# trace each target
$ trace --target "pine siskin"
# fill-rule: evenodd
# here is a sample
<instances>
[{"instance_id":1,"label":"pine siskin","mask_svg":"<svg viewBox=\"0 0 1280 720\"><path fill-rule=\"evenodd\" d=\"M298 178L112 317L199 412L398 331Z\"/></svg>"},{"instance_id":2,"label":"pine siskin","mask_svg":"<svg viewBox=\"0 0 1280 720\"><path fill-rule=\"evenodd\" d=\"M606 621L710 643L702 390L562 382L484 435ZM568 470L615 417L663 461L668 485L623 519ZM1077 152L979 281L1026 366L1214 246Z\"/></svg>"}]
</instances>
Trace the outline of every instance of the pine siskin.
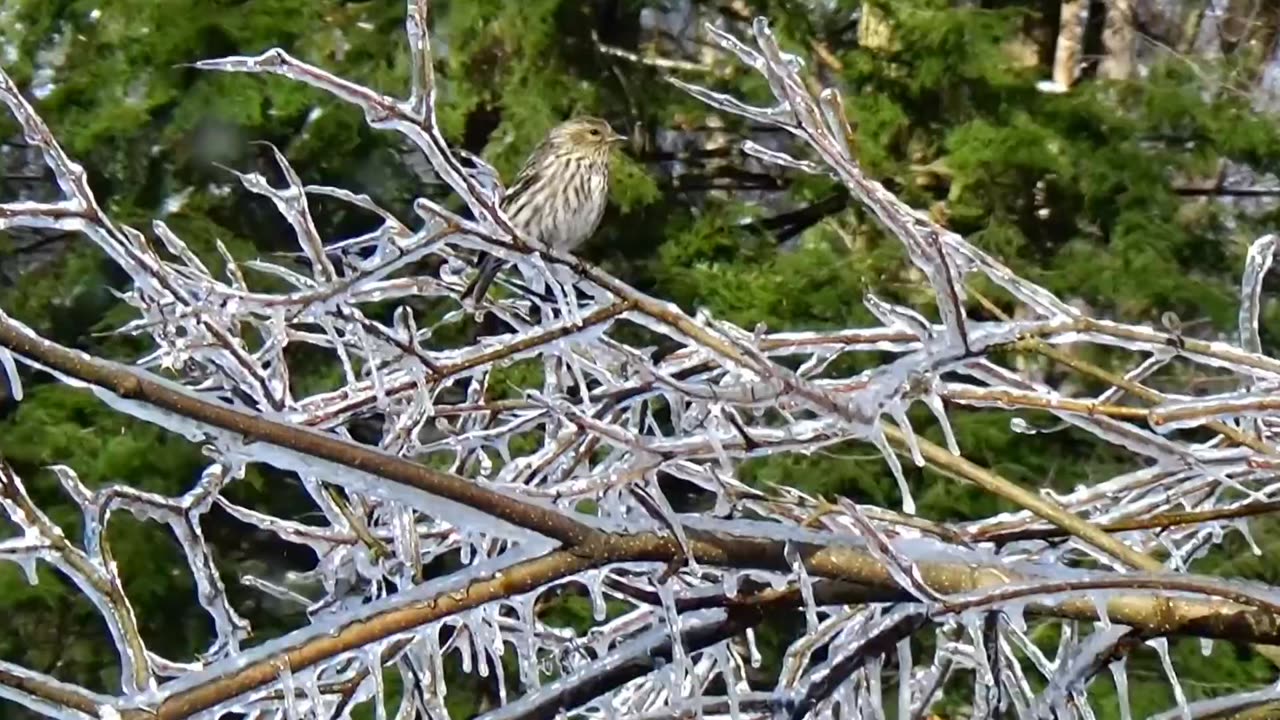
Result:
<instances>
[{"instance_id":1,"label":"pine siskin","mask_svg":"<svg viewBox=\"0 0 1280 720\"><path fill-rule=\"evenodd\" d=\"M515 228L525 239L542 243L555 249L572 251L592 235L600 223L607 201L610 149L627 138L614 131L606 121L593 117L577 117L556 126L530 156L504 195L502 206ZM475 303L480 301L505 263L500 258L482 253L478 258L479 272L463 292L464 297L470 295Z\"/></svg>"}]
</instances>

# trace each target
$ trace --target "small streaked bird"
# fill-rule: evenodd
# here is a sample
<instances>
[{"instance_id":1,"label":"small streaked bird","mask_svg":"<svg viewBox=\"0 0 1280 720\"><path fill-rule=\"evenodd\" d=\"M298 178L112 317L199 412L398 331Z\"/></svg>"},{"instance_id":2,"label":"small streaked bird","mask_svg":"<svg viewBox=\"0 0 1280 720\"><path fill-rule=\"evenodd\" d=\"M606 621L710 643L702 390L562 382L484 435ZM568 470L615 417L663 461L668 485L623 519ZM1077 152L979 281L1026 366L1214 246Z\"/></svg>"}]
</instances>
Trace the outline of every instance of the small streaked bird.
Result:
<instances>
[{"instance_id":1,"label":"small streaked bird","mask_svg":"<svg viewBox=\"0 0 1280 720\"><path fill-rule=\"evenodd\" d=\"M518 232L525 238L564 251L573 251L593 234L599 225L607 203L610 150L627 138L615 132L607 122L599 118L584 116L571 119L553 128L526 161L502 199L502 207ZM505 263L499 258L483 253L477 259L479 271L462 294L479 303Z\"/></svg>"}]
</instances>

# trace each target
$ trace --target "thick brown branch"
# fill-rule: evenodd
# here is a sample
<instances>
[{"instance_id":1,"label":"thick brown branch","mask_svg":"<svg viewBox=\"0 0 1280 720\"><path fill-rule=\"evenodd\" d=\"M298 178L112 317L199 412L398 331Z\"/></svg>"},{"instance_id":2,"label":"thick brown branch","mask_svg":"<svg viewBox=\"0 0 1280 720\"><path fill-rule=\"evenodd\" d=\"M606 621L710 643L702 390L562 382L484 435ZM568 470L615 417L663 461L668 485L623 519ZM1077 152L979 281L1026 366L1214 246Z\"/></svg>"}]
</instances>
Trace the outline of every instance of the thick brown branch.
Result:
<instances>
[{"instance_id":1,"label":"thick brown branch","mask_svg":"<svg viewBox=\"0 0 1280 720\"><path fill-rule=\"evenodd\" d=\"M604 534L550 510L483 489L458 477L439 472L332 437L267 420L191 396L139 371L78 353L37 337L6 318L0 318L0 345L35 363L136 400L251 438L322 458L449 498L564 542L569 548L511 567L498 576L410 607L401 608L349 625L335 634L306 641L273 658L173 696L160 705L154 717L182 718L277 680L283 662L296 671L336 655L499 598L529 592L549 582L612 563L646 561L666 565L686 552L666 533ZM1266 601L1208 580L1183 576L1106 576L1069 582L1073 598L1088 586L1116 590L1138 587L1180 593L1177 597L1138 593L1111 596L1105 603L1110 621L1133 626L1150 635L1183 634L1267 643L1280 641L1280 616ZM812 575L852 582L887 601L916 601L898 582L892 570L869 550L831 545L801 545L798 552ZM718 534L687 529L689 553L702 565L789 571L786 541ZM1054 588L1039 589L1036 578L1024 578L1006 568L957 562L924 561L915 566L923 583L942 596L979 592L968 604L983 603L981 591L1023 582L1016 592L1030 600ZM1036 607L1036 611L1063 617L1096 620L1099 607L1091 600L1072 599ZM926 457L983 481L983 471L937 447L923 446ZM901 433L890 427L890 441L904 443ZM153 716L139 711L130 717Z\"/></svg>"},{"instance_id":2,"label":"thick brown branch","mask_svg":"<svg viewBox=\"0 0 1280 720\"><path fill-rule=\"evenodd\" d=\"M591 538L597 531L563 514L486 489L464 478L435 470L370 448L294 425L276 422L213 402L202 400L144 372L68 349L39 337L0 313L0 345L44 367L105 389L123 398L142 402L223 430L238 434L250 440L264 442L379 476L393 482L446 498L573 546Z\"/></svg>"},{"instance_id":3,"label":"thick brown branch","mask_svg":"<svg viewBox=\"0 0 1280 720\"><path fill-rule=\"evenodd\" d=\"M952 605L945 602L930 614L936 617L1019 598L1031 601L1028 612L1081 620L1100 620L1100 609L1111 622L1128 625L1149 636L1183 635L1269 643L1280 641L1280 615L1265 600L1217 586L1212 580L1185 576L1119 576L1035 584L1004 568L975 566L967 563L928 562L917 565L921 578L934 589L949 595L971 594L968 600ZM572 552L557 552L507 568L500 576L347 626L336 633L312 640L193 689L177 693L154 708L121 713L125 720L178 720L276 681L283 666L295 672L337 655L495 600L531 591L545 584L612 562L647 560L661 562L675 558L680 548L668 538L647 534L603 536L598 544ZM915 598L897 585L890 570L866 550L809 546L801 554L814 574L840 578L869 588L869 593L854 587L850 599L884 602L916 602ZM704 564L782 569L788 566L780 542L701 537L691 542L694 555ZM1126 591L1134 587L1149 591L1110 595L1103 601L1081 596L1088 590ZM784 593L769 600L799 604L799 593ZM1184 593L1202 594L1224 599L1190 597ZM1180 593L1173 598L1160 592ZM1070 598L1056 603L1054 597Z\"/></svg>"},{"instance_id":4,"label":"thick brown branch","mask_svg":"<svg viewBox=\"0 0 1280 720\"><path fill-rule=\"evenodd\" d=\"M0 665L0 685L41 700L53 705L78 711L93 717L98 717L98 709L103 703L103 698L94 697L88 690L48 679L41 679L29 674L17 674Z\"/></svg>"}]
</instances>

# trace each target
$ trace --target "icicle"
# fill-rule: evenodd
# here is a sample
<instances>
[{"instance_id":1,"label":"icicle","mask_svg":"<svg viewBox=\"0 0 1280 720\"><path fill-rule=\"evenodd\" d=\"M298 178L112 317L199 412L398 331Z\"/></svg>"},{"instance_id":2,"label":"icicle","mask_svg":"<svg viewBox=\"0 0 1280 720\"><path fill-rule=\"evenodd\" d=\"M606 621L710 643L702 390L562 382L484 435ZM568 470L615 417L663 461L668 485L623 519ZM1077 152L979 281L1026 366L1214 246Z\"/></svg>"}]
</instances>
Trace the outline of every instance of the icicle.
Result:
<instances>
[{"instance_id":1,"label":"icicle","mask_svg":"<svg viewBox=\"0 0 1280 720\"><path fill-rule=\"evenodd\" d=\"M33 587L37 585L39 580L37 558L33 555L21 555L13 558L8 558L20 566L29 585Z\"/></svg>"},{"instance_id":2,"label":"icicle","mask_svg":"<svg viewBox=\"0 0 1280 720\"><path fill-rule=\"evenodd\" d=\"M1104 630L1109 630L1112 626L1108 610L1108 599L1104 594L1096 592L1087 593L1090 601L1094 604L1099 623Z\"/></svg>"},{"instance_id":3,"label":"icicle","mask_svg":"<svg viewBox=\"0 0 1280 720\"><path fill-rule=\"evenodd\" d=\"M522 684L527 688L536 688L540 686L540 674L537 659L537 649L535 632L537 621L534 607L537 600L537 593L533 593L515 598L510 603L516 615L519 625L512 637L517 638L520 644L516 653L517 663Z\"/></svg>"},{"instance_id":4,"label":"icicle","mask_svg":"<svg viewBox=\"0 0 1280 720\"><path fill-rule=\"evenodd\" d=\"M472 670L472 659L473 655L471 647L470 632L465 625L461 625L456 628L454 637L456 641L455 645L457 650L460 654L461 662L461 669L464 674L470 674Z\"/></svg>"},{"instance_id":5,"label":"icicle","mask_svg":"<svg viewBox=\"0 0 1280 720\"><path fill-rule=\"evenodd\" d=\"M755 632L753 627L748 627L745 632L746 639L749 653L749 661L752 668L759 669L762 664L762 656L758 648Z\"/></svg>"},{"instance_id":6,"label":"icicle","mask_svg":"<svg viewBox=\"0 0 1280 720\"><path fill-rule=\"evenodd\" d=\"M864 665L863 672L867 680L866 684L867 698L863 706L861 716L867 717L869 708L871 717L875 720L885 720L881 680L883 669L882 656L876 654L869 658Z\"/></svg>"},{"instance_id":7,"label":"icicle","mask_svg":"<svg viewBox=\"0 0 1280 720\"><path fill-rule=\"evenodd\" d=\"M813 583L801 558L793 543L788 542L784 549L784 557L791 566L796 574L805 606L805 614L808 634L813 634L817 630L819 623L813 591Z\"/></svg>"},{"instance_id":8,"label":"icicle","mask_svg":"<svg viewBox=\"0 0 1280 720\"><path fill-rule=\"evenodd\" d=\"M1121 657L1111 663L1109 667L1115 685L1121 720L1132 720L1129 698L1127 678L1126 657Z\"/></svg>"},{"instance_id":9,"label":"icicle","mask_svg":"<svg viewBox=\"0 0 1280 720\"><path fill-rule=\"evenodd\" d=\"M299 720L300 716L296 702L297 690L293 674L288 659L283 659L276 664L281 690L285 715L288 720ZM378 720L385 720L383 717Z\"/></svg>"},{"instance_id":10,"label":"icicle","mask_svg":"<svg viewBox=\"0 0 1280 720\"><path fill-rule=\"evenodd\" d=\"M925 462L921 454L917 437L906 415L903 403L895 400L889 403L888 410L906 437L908 446L913 463L918 467L924 467Z\"/></svg>"},{"instance_id":11,"label":"icicle","mask_svg":"<svg viewBox=\"0 0 1280 720\"><path fill-rule=\"evenodd\" d=\"M494 473L494 464L488 453L482 450L476 454L479 464L480 476L491 480Z\"/></svg>"},{"instance_id":12,"label":"icicle","mask_svg":"<svg viewBox=\"0 0 1280 720\"><path fill-rule=\"evenodd\" d=\"M1249 352L1261 353L1261 344L1258 329L1263 281L1273 261L1278 236L1270 234L1262 237L1252 243L1247 256L1245 271L1242 278L1241 299L1238 322L1242 348Z\"/></svg>"},{"instance_id":13,"label":"icicle","mask_svg":"<svg viewBox=\"0 0 1280 720\"><path fill-rule=\"evenodd\" d=\"M371 647L364 654L364 661L369 672L370 677L373 681L374 691L373 699L375 707L375 720L387 720L386 715L385 689L382 664L379 650Z\"/></svg>"},{"instance_id":14,"label":"icicle","mask_svg":"<svg viewBox=\"0 0 1280 720\"><path fill-rule=\"evenodd\" d=\"M1191 720L1192 716L1189 709L1186 696L1174 670L1168 648L1167 639L1162 637L1148 640L1145 642L1156 650L1175 697L1179 712L1184 720Z\"/></svg>"},{"instance_id":15,"label":"icicle","mask_svg":"<svg viewBox=\"0 0 1280 720\"><path fill-rule=\"evenodd\" d=\"M904 513L911 515L915 513L914 501L901 465L896 455L888 444L878 420L871 434L871 440L885 459L898 485L902 498Z\"/></svg>"},{"instance_id":16,"label":"icicle","mask_svg":"<svg viewBox=\"0 0 1280 720\"><path fill-rule=\"evenodd\" d=\"M1232 524L1245 540L1250 547L1253 554L1259 557L1263 555L1262 551L1252 535L1251 529L1247 519L1242 519Z\"/></svg>"},{"instance_id":17,"label":"icicle","mask_svg":"<svg viewBox=\"0 0 1280 720\"><path fill-rule=\"evenodd\" d=\"M607 609L603 589L603 585L606 575L605 571L592 572L585 580L592 606L593 618L598 622L603 622L607 616Z\"/></svg>"},{"instance_id":18,"label":"icicle","mask_svg":"<svg viewBox=\"0 0 1280 720\"><path fill-rule=\"evenodd\" d=\"M489 673L489 647L479 635L472 625L468 623L469 633L473 640L471 648L474 653L476 670L478 675L482 678L487 678Z\"/></svg>"},{"instance_id":19,"label":"icicle","mask_svg":"<svg viewBox=\"0 0 1280 720\"><path fill-rule=\"evenodd\" d=\"M656 589L659 596L667 624L672 651L672 663L668 670L672 675L671 681L673 697L682 697L681 688L684 679L687 675L687 664L688 660L685 648L683 644L683 621L677 609L671 579L664 582L656 582Z\"/></svg>"},{"instance_id":20,"label":"icicle","mask_svg":"<svg viewBox=\"0 0 1280 720\"><path fill-rule=\"evenodd\" d=\"M728 700L730 720L742 720L740 709L740 690L747 686L744 680L736 676L736 668L729 645L725 643L719 647L717 653L720 659L722 678L725 688L726 696ZM697 714L701 717L702 711L701 703L695 705Z\"/></svg>"},{"instance_id":21,"label":"icicle","mask_svg":"<svg viewBox=\"0 0 1280 720\"><path fill-rule=\"evenodd\" d=\"M307 713L303 717L321 717L325 715L325 707L320 690L319 676L317 668L313 667L307 673L301 683L303 691L308 701Z\"/></svg>"},{"instance_id":22,"label":"icicle","mask_svg":"<svg viewBox=\"0 0 1280 720\"><path fill-rule=\"evenodd\" d=\"M15 401L22 401L24 396L23 388L14 359L10 351L4 348L0 348L0 364L3 368L6 376L10 393Z\"/></svg>"},{"instance_id":23,"label":"icicle","mask_svg":"<svg viewBox=\"0 0 1280 720\"><path fill-rule=\"evenodd\" d=\"M437 702L443 706L447 687L444 672L444 653L441 648L440 639L440 633L443 628L443 623L438 623L431 628L431 635L427 638L425 655L431 663L431 686L434 691Z\"/></svg>"},{"instance_id":24,"label":"icicle","mask_svg":"<svg viewBox=\"0 0 1280 720\"><path fill-rule=\"evenodd\" d=\"M389 407L386 387L382 373L376 361L376 354L370 344L368 334L362 327L356 326L356 334L365 357L367 358L366 369L372 380L377 407L384 410Z\"/></svg>"},{"instance_id":25,"label":"icicle","mask_svg":"<svg viewBox=\"0 0 1280 720\"><path fill-rule=\"evenodd\" d=\"M499 701L500 705L506 705L508 701L506 682L501 659L504 652L503 644L501 640L500 634L494 631L494 642L486 645L486 650L490 657L493 667L494 681L497 685L499 694Z\"/></svg>"},{"instance_id":26,"label":"icicle","mask_svg":"<svg viewBox=\"0 0 1280 720\"><path fill-rule=\"evenodd\" d=\"M898 684L898 718L906 718L911 717L911 684L912 670L914 666L911 648L911 638L907 637L897 642L897 657L899 673Z\"/></svg>"},{"instance_id":27,"label":"icicle","mask_svg":"<svg viewBox=\"0 0 1280 720\"><path fill-rule=\"evenodd\" d=\"M960 456L961 452L943 402L936 394L931 392L924 395L921 399L937 420L942 431L947 448L953 455Z\"/></svg>"}]
</instances>

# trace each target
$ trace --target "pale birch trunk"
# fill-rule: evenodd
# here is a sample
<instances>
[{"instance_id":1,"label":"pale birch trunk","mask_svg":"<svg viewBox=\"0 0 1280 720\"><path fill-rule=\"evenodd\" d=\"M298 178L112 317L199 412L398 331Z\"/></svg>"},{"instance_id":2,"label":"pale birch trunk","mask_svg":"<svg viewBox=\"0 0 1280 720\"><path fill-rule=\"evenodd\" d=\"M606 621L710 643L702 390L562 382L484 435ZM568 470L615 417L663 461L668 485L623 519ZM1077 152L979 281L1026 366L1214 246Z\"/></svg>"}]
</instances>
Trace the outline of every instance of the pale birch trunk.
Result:
<instances>
[{"instance_id":1,"label":"pale birch trunk","mask_svg":"<svg viewBox=\"0 0 1280 720\"><path fill-rule=\"evenodd\" d=\"M1079 72L1083 41L1083 34L1088 5L1086 0L1062 0L1058 35L1056 45L1052 79L1055 86L1061 91L1067 90L1074 84Z\"/></svg>"},{"instance_id":2,"label":"pale birch trunk","mask_svg":"<svg viewBox=\"0 0 1280 720\"><path fill-rule=\"evenodd\" d=\"M1098 72L1102 78L1113 80L1126 80L1132 76L1134 65L1136 33L1134 18L1135 5L1134 0L1112 0L1107 5L1103 35L1104 57Z\"/></svg>"}]
</instances>

